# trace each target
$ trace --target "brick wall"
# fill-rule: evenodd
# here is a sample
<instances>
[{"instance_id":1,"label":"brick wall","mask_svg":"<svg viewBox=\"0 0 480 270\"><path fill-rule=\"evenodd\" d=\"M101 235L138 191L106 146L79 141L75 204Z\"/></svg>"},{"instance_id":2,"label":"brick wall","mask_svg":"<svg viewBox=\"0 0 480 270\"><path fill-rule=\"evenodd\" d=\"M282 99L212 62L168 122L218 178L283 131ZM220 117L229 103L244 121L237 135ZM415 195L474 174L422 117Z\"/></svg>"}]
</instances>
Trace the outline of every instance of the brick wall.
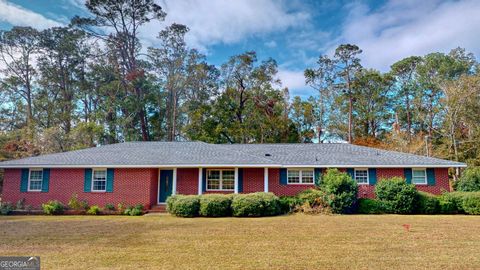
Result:
<instances>
[{"instance_id":1,"label":"brick wall","mask_svg":"<svg viewBox=\"0 0 480 270\"><path fill-rule=\"evenodd\" d=\"M444 191L451 191L448 174L448 168L435 168L435 186L421 185L416 185L417 190L439 195ZM400 177L404 178L404 168L378 168L377 171L377 181L381 181L382 179L394 177ZM374 191L375 185L359 185L359 191L358 193L359 197L368 198L375 198Z\"/></svg>"},{"instance_id":2,"label":"brick wall","mask_svg":"<svg viewBox=\"0 0 480 270\"><path fill-rule=\"evenodd\" d=\"M156 202L157 190L158 169L136 168L130 169L115 169L114 176L113 193L84 192L84 169L50 169L49 192L20 192L21 169L6 169L4 183L2 198L5 201L9 201L14 203L23 198L25 199L25 204L35 207L40 207L42 203L52 200L58 200L66 204L74 193L78 194L78 198L87 200L90 205L97 205L103 207L110 202L116 206L119 202L128 205L143 204L148 208Z\"/></svg>"},{"instance_id":3,"label":"brick wall","mask_svg":"<svg viewBox=\"0 0 480 270\"><path fill-rule=\"evenodd\" d=\"M197 195L198 193L198 175L199 169L197 168L180 168L178 169L177 170L177 194L192 195Z\"/></svg>"},{"instance_id":4,"label":"brick wall","mask_svg":"<svg viewBox=\"0 0 480 270\"><path fill-rule=\"evenodd\" d=\"M280 170L278 169L270 168L269 171L269 192L272 192L278 196L291 196L295 195L300 192L307 189L314 188L314 184L295 184L281 185L280 182L279 176Z\"/></svg>"},{"instance_id":5,"label":"brick wall","mask_svg":"<svg viewBox=\"0 0 480 270\"><path fill-rule=\"evenodd\" d=\"M262 168L244 168L243 171L243 193L263 192L264 190L264 169Z\"/></svg>"}]
</instances>

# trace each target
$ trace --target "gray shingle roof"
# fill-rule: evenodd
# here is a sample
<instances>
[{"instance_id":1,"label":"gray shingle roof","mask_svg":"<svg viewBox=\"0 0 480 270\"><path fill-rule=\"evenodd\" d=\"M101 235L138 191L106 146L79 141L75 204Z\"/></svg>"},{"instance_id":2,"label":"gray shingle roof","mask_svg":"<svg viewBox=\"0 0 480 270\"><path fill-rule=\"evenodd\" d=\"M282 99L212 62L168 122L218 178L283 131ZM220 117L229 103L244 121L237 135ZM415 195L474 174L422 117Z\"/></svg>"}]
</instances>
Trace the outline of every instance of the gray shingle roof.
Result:
<instances>
[{"instance_id":1,"label":"gray shingle roof","mask_svg":"<svg viewBox=\"0 0 480 270\"><path fill-rule=\"evenodd\" d=\"M409 154L383 150L347 144L246 144L218 145L199 142L127 142L74 151L46 155L2 162L0 164L0 168L19 167L159 167L236 166L272 167L293 166L328 167L374 167L464 167L464 163L455 162L439 159Z\"/></svg>"}]
</instances>

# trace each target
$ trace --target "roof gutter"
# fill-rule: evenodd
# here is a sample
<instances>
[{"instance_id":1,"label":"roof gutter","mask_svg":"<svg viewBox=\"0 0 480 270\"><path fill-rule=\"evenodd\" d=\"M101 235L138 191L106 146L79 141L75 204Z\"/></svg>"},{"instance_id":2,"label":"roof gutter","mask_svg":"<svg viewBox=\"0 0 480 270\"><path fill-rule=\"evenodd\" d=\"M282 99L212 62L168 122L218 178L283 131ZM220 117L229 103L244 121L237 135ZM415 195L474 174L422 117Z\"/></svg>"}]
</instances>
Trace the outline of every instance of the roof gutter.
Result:
<instances>
[{"instance_id":1,"label":"roof gutter","mask_svg":"<svg viewBox=\"0 0 480 270\"><path fill-rule=\"evenodd\" d=\"M372 165L374 164L366 165L323 165L315 164L293 165L267 164L179 164L157 165L84 165L62 165L42 164L30 165L26 164L18 165L4 165L0 164L0 168L201 168L230 168L234 167L253 168L310 168L314 167L321 168L428 168L464 168L468 166L466 164L436 165Z\"/></svg>"}]
</instances>

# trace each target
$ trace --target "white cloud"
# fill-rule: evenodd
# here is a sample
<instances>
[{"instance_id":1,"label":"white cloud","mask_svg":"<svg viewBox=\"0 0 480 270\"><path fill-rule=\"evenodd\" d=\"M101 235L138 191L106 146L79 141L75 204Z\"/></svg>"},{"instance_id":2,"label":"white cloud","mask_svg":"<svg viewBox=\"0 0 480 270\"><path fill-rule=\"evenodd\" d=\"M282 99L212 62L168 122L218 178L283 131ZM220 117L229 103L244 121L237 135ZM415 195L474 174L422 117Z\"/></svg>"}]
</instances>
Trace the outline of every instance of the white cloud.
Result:
<instances>
[{"instance_id":1,"label":"white cloud","mask_svg":"<svg viewBox=\"0 0 480 270\"><path fill-rule=\"evenodd\" d=\"M167 13L166 21L162 23L156 22L151 22L149 26L142 30L143 37L152 40L165 25L169 25L173 23L179 23L187 25L191 30L186 37L187 42L190 46L205 50L210 45L223 43L230 44L241 41L253 35L259 35L266 34L277 31L282 31L294 26L302 25L309 18L308 14L299 11L295 12L289 12L285 6L284 1L264 0L251 0L235 1L213 0L203 1L205 0L158 0L158 2Z\"/></svg>"},{"instance_id":2,"label":"white cloud","mask_svg":"<svg viewBox=\"0 0 480 270\"><path fill-rule=\"evenodd\" d=\"M273 48L277 47L277 45L276 41L272 40L271 41L265 42L264 45L269 48Z\"/></svg>"},{"instance_id":3,"label":"white cloud","mask_svg":"<svg viewBox=\"0 0 480 270\"><path fill-rule=\"evenodd\" d=\"M437 51L446 52L458 46L463 47L477 55L480 55L480 37L477 33L480 28L480 1L476 0L443 1L433 0L417 1L413 0L391 0L378 10L371 11L366 5L356 3L348 6L350 13L347 20L343 26L341 35L327 51L332 52L338 44L347 42L356 44L363 50L362 59L364 66L387 70L392 63L412 55L422 55Z\"/></svg>"},{"instance_id":4,"label":"white cloud","mask_svg":"<svg viewBox=\"0 0 480 270\"><path fill-rule=\"evenodd\" d=\"M290 96L292 97L296 96L307 97L311 95L315 95L316 94L313 89L306 85L305 82L304 72L301 70L293 70L282 68L280 67L277 74L278 78L282 81L282 87L287 87L290 91Z\"/></svg>"},{"instance_id":5,"label":"white cloud","mask_svg":"<svg viewBox=\"0 0 480 270\"><path fill-rule=\"evenodd\" d=\"M9 2L5 0L0 0L0 21L8 22L13 25L24 26L31 26L39 29L43 29L55 26L61 26L61 23L47 18L39 14L27 9Z\"/></svg>"}]
</instances>

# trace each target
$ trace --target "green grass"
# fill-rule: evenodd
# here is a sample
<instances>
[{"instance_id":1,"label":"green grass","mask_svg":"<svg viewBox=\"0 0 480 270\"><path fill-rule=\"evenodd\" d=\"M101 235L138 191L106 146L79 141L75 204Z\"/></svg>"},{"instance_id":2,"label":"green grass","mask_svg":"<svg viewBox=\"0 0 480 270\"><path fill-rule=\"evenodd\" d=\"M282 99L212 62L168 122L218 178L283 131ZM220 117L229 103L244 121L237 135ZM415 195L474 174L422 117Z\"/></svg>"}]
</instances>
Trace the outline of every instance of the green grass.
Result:
<instances>
[{"instance_id":1,"label":"green grass","mask_svg":"<svg viewBox=\"0 0 480 270\"><path fill-rule=\"evenodd\" d=\"M1 256L14 255L41 255L42 269L233 269L362 269L368 268L397 269L465 269L480 268L480 216L434 216L363 215L319 216L295 215L266 218L203 218L185 219L163 215L136 217L114 216L16 216L0 217L0 252ZM404 229L403 224L411 224L409 233Z\"/></svg>"}]
</instances>

